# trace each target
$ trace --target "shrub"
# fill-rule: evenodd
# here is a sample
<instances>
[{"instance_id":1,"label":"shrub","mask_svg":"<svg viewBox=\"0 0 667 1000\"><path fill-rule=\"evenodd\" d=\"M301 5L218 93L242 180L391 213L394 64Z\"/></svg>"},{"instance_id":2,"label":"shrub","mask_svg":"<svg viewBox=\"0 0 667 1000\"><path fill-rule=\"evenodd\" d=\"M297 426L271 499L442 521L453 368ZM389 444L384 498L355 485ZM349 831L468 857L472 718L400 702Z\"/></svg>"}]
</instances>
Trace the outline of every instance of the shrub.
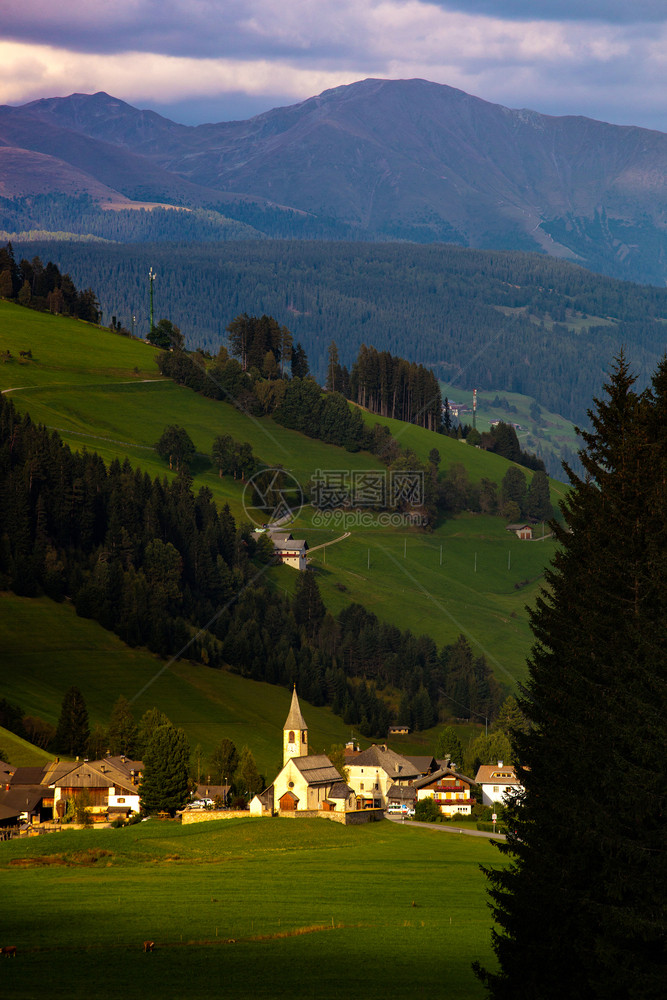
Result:
<instances>
[{"instance_id":1,"label":"shrub","mask_svg":"<svg viewBox=\"0 0 667 1000\"><path fill-rule=\"evenodd\" d=\"M442 814L439 806L435 801L433 796L417 801L415 805L415 819L424 822L436 822L442 820Z\"/></svg>"}]
</instances>

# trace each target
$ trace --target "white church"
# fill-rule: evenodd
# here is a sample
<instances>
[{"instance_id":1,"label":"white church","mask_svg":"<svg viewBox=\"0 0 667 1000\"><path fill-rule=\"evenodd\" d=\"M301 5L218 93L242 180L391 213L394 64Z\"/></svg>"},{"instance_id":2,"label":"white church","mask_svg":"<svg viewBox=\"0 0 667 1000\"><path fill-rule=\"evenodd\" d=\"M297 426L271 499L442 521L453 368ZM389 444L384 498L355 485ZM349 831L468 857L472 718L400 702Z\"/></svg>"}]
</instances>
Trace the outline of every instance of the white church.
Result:
<instances>
[{"instance_id":1,"label":"white church","mask_svg":"<svg viewBox=\"0 0 667 1000\"><path fill-rule=\"evenodd\" d=\"M334 820L334 813L340 814L340 821L345 822L344 815L356 810L356 796L327 755L309 755L308 728L303 717L295 688L293 692L290 709L283 728L283 766L272 785L250 802L251 814L265 816L278 814L293 817L324 815Z\"/></svg>"}]
</instances>

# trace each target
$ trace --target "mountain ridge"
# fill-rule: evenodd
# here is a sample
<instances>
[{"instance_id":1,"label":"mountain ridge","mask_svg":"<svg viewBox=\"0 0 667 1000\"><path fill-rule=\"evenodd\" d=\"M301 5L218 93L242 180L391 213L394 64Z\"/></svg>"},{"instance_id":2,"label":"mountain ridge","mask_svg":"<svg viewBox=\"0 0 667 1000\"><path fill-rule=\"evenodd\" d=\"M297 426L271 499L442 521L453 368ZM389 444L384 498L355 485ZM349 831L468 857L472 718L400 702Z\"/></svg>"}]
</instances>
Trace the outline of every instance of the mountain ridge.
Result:
<instances>
[{"instance_id":1,"label":"mountain ridge","mask_svg":"<svg viewBox=\"0 0 667 1000\"><path fill-rule=\"evenodd\" d=\"M52 155L127 197L199 206L232 205L245 198L341 223L377 239L406 239L417 242L450 242L475 248L533 250L569 259L612 276L658 284L667 281L667 134L634 126L618 126L579 116L549 116L527 109L513 110L427 80L367 80L331 89L294 105L265 112L244 121L182 126L151 111L140 110L105 93L44 99L16 108L0 107L0 142Z\"/></svg>"}]
</instances>

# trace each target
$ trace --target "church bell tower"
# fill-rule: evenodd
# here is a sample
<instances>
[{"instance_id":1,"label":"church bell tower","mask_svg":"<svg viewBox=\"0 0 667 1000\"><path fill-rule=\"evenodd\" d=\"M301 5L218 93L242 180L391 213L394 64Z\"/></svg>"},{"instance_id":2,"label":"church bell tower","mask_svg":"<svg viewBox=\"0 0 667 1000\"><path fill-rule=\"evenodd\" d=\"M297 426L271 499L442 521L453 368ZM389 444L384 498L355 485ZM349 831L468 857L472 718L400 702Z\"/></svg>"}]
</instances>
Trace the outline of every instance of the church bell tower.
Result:
<instances>
[{"instance_id":1,"label":"church bell tower","mask_svg":"<svg viewBox=\"0 0 667 1000\"><path fill-rule=\"evenodd\" d=\"M283 766L291 758L308 756L308 738L307 725L302 715L295 687L294 689L289 713L283 728Z\"/></svg>"}]
</instances>

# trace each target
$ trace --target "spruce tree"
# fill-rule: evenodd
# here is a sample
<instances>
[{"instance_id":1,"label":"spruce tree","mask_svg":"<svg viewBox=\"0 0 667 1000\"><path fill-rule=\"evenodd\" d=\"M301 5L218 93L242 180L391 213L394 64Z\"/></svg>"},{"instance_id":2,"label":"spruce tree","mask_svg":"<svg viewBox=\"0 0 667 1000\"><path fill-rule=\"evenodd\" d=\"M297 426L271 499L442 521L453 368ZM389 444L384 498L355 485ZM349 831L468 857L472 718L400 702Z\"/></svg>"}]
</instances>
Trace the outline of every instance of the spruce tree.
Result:
<instances>
[{"instance_id":1,"label":"spruce tree","mask_svg":"<svg viewBox=\"0 0 667 1000\"><path fill-rule=\"evenodd\" d=\"M135 757L138 747L138 728L133 715L129 701L121 694L114 705L111 713L107 735L107 745L112 755L124 755L131 758Z\"/></svg>"},{"instance_id":2,"label":"spruce tree","mask_svg":"<svg viewBox=\"0 0 667 1000\"><path fill-rule=\"evenodd\" d=\"M169 723L156 727L143 758L144 770L140 786L141 808L147 813L168 812L172 815L187 802L189 790L189 766L190 752L187 738L183 730Z\"/></svg>"},{"instance_id":3,"label":"spruce tree","mask_svg":"<svg viewBox=\"0 0 667 1000\"><path fill-rule=\"evenodd\" d=\"M234 743L229 738L223 738L217 745L214 750L209 759L209 767L211 775L211 779L214 784L230 783L238 766L239 758L238 752Z\"/></svg>"},{"instance_id":4,"label":"spruce tree","mask_svg":"<svg viewBox=\"0 0 667 1000\"><path fill-rule=\"evenodd\" d=\"M87 707L84 699L78 687L72 686L67 691L62 702L60 715L54 739L54 749L58 752L71 756L81 756L86 753L90 736Z\"/></svg>"},{"instance_id":5,"label":"spruce tree","mask_svg":"<svg viewBox=\"0 0 667 1000\"><path fill-rule=\"evenodd\" d=\"M667 882L665 819L667 779L663 737L667 690L665 595L667 591L667 432L667 366L662 363L648 392L638 394L623 355L616 362L602 400L596 400L580 457L587 477L580 479L568 470L573 489L561 506L565 524L552 524L560 545L530 621L536 639L529 663L530 677L519 704L533 728L513 734L515 760L525 791L511 807L507 843L501 847L510 864L502 870L486 868L497 929L493 938L500 971L477 970L495 1000L535 1000L624 997L651 1000L664 996L666 924L664 895Z\"/></svg>"},{"instance_id":6,"label":"spruce tree","mask_svg":"<svg viewBox=\"0 0 667 1000\"><path fill-rule=\"evenodd\" d=\"M260 792L263 787L263 781L257 769L253 754L247 746L244 746L241 751L238 764L234 778L234 783L240 794L249 799Z\"/></svg>"}]
</instances>

